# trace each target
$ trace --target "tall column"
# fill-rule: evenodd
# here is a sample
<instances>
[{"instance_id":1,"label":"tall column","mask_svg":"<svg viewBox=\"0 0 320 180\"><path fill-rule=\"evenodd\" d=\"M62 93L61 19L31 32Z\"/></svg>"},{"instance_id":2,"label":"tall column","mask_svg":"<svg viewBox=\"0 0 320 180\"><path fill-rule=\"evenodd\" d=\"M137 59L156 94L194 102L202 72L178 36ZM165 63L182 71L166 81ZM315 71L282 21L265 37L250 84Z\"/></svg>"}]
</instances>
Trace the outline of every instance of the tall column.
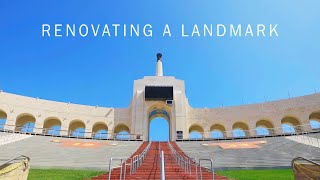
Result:
<instances>
[{"instance_id":1,"label":"tall column","mask_svg":"<svg viewBox=\"0 0 320 180\"><path fill-rule=\"evenodd\" d=\"M7 114L7 116L5 124L4 129L9 130L15 130L15 124L17 115L11 112Z\"/></svg>"},{"instance_id":2,"label":"tall column","mask_svg":"<svg viewBox=\"0 0 320 180\"><path fill-rule=\"evenodd\" d=\"M163 72L162 61L162 54L160 53L157 54L157 59L156 72L156 76L163 76Z\"/></svg>"},{"instance_id":3,"label":"tall column","mask_svg":"<svg viewBox=\"0 0 320 180\"><path fill-rule=\"evenodd\" d=\"M84 138L92 138L92 133L93 123L89 122L91 123L87 123L90 121L87 121L85 129L85 133L86 132L84 136L86 137Z\"/></svg>"},{"instance_id":4,"label":"tall column","mask_svg":"<svg viewBox=\"0 0 320 180\"><path fill-rule=\"evenodd\" d=\"M41 114L39 114L36 118L35 124L34 127L33 132L37 134L42 134L43 132L43 126L44 120Z\"/></svg>"}]
</instances>

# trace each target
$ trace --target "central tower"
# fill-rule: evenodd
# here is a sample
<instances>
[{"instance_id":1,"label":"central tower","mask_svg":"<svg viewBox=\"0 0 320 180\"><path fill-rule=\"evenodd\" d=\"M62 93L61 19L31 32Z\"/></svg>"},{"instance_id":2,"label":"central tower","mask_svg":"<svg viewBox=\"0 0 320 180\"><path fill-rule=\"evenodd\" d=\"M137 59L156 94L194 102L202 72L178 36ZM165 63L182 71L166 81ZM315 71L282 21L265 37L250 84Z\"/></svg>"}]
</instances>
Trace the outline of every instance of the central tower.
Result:
<instances>
[{"instance_id":1,"label":"central tower","mask_svg":"<svg viewBox=\"0 0 320 180\"><path fill-rule=\"evenodd\" d=\"M185 85L183 80L178 80L171 76L163 76L162 58L162 54L158 53L156 56L157 57L156 72L156 76L146 76L142 79L134 80L133 97L131 104L131 126L133 134L142 134L145 141L149 140L149 124L152 119L156 117L161 117L165 118L168 122L169 126L169 132L170 140L174 141L181 138L188 138L187 121L186 113L188 102L185 93Z\"/></svg>"}]
</instances>

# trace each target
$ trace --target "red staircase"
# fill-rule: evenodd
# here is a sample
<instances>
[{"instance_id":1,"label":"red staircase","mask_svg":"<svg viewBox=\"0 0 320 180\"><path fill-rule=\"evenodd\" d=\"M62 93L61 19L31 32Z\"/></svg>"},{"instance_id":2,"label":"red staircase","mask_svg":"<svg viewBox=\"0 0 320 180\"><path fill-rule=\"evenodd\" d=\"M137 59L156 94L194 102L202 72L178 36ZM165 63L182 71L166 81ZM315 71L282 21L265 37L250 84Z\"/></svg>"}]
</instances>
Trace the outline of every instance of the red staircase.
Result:
<instances>
[{"instance_id":1,"label":"red staircase","mask_svg":"<svg viewBox=\"0 0 320 180\"><path fill-rule=\"evenodd\" d=\"M165 174L166 180L183 179L196 179L195 173L195 166L192 175L187 174L181 167L180 168L172 156L171 151L167 142L152 142L151 146L149 150L145 159L142 164L135 173L130 175L130 166L127 166L126 175L125 180L138 179L148 180L155 179L160 179L160 162L159 155L162 150L164 152L165 166ZM120 179L120 168L116 168L112 170L111 179ZM203 168L202 169L202 179L212 179L212 174ZM147 146L149 142L144 142L140 147L131 157L140 154ZM108 173L92 178L94 180L104 180L108 179L109 174ZM179 153L184 154L175 142L171 142L172 145ZM215 179L219 180L224 179L229 179L223 176L215 175ZM124 179L123 175L121 179Z\"/></svg>"}]
</instances>

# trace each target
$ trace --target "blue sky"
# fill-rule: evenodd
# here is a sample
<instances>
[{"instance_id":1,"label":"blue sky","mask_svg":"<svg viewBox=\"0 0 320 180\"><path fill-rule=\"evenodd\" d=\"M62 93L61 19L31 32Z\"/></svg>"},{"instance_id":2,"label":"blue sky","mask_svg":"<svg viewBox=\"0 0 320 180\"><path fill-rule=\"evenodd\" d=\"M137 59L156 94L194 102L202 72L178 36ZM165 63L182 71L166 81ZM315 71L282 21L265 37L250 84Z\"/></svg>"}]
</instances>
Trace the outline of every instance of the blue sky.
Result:
<instances>
[{"instance_id":1,"label":"blue sky","mask_svg":"<svg viewBox=\"0 0 320 180\"><path fill-rule=\"evenodd\" d=\"M319 57L320 53L320 38L319 34L320 22L320 1L314 0L299 1L295 0L269 0L257 1L253 0L237 1L200 1L188 2L180 0L176 1L167 0L154 2L146 1L135 2L131 1L81 1L77 0L48 2L44 1L27 1L23 2L15 0L1 3L0 12L0 60L1 64L0 79L0 89L12 93L52 100L110 107L127 107L132 96L133 80L155 74L155 53L163 52L164 74L185 80L186 84L186 91L191 107L217 107L222 105L227 106L259 102L287 98L289 93L291 97L304 95L320 91ZM80 37L42 38L41 25L45 23L96 24L114 23L125 24L152 24L155 35L151 38L143 37L114 37L106 38ZM259 23L270 24L278 24L279 37L271 38L262 37L246 38L215 37L185 38L178 36L169 38L158 36L164 24L169 24L173 32L178 32L177 28L183 23L189 28L194 24L215 24L219 23L228 24L255 24Z\"/></svg>"}]
</instances>

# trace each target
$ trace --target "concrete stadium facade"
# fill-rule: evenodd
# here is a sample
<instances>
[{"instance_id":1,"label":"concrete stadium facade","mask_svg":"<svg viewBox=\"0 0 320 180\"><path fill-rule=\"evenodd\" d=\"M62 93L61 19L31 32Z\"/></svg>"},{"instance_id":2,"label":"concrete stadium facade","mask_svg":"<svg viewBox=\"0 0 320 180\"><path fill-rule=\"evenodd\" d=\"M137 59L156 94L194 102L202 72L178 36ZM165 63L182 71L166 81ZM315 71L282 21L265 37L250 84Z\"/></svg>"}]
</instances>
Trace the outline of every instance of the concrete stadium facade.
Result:
<instances>
[{"instance_id":1,"label":"concrete stadium facade","mask_svg":"<svg viewBox=\"0 0 320 180\"><path fill-rule=\"evenodd\" d=\"M169 122L169 128L170 140L173 141L180 139L188 139L191 132L198 132L202 134L203 138L210 138L210 132L215 131L220 131L224 137L234 137L233 130L238 129L243 130L246 136L256 136L256 127L263 127L268 129L270 135L280 135L284 133L281 127L284 123L294 127L295 132L308 132L313 130L309 123L310 119L320 122L320 93L299 97L262 103L229 107L209 108L193 108L189 105L187 97L185 93L185 84L183 80L178 80L171 76L163 76L162 63L161 57L157 58L157 71L156 76L147 76L142 79L134 80L133 96L129 107L125 108L111 108L81 105L69 103L52 101L17 95L4 92L0 92L0 119L6 119L3 129L13 131L19 131L27 123L31 122L35 124L33 133L38 134L46 133L52 126L61 126L60 135L67 136L79 128L83 128L85 131L84 135L87 139L92 137L101 130L106 130L109 134L109 136L113 136L120 132L127 132L138 139L145 140L149 140L149 125L151 120L156 117L163 117ZM145 86L164 87L173 87L173 103L169 104L162 100L146 101L145 96Z\"/></svg>"}]
</instances>

